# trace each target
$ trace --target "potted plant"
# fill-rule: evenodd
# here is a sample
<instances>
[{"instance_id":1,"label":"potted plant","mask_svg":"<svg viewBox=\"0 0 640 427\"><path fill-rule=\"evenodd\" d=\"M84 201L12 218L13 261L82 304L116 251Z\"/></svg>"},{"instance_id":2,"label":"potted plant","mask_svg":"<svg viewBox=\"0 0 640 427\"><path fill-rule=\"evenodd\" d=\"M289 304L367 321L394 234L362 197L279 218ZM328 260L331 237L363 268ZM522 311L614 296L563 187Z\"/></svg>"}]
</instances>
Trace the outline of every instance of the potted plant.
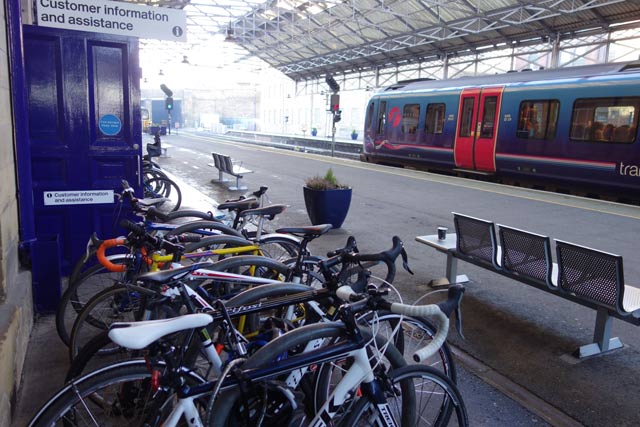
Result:
<instances>
[{"instance_id":1,"label":"potted plant","mask_svg":"<svg viewBox=\"0 0 640 427\"><path fill-rule=\"evenodd\" d=\"M306 210L313 225L330 223L334 228L340 228L346 217L348 212L351 200L352 190L349 186L339 182L335 176L333 171L330 167L324 176L317 175L307 179L303 188Z\"/></svg>"},{"instance_id":2,"label":"potted plant","mask_svg":"<svg viewBox=\"0 0 640 427\"><path fill-rule=\"evenodd\" d=\"M317 136L318 131L316 127L313 127L311 130L311 135L315 137L316 136Z\"/></svg>"},{"instance_id":3,"label":"potted plant","mask_svg":"<svg viewBox=\"0 0 640 427\"><path fill-rule=\"evenodd\" d=\"M357 130L353 129L351 135L351 139L353 140L357 140L358 136Z\"/></svg>"}]
</instances>

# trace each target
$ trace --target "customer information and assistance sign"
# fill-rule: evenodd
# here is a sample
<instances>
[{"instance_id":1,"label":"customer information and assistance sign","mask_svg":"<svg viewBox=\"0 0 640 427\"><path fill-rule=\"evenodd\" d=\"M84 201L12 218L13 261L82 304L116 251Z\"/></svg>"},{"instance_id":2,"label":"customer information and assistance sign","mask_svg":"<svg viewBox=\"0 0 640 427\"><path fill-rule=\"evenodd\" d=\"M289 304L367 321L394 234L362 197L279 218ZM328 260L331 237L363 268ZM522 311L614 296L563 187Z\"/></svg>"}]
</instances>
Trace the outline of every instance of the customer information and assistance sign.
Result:
<instances>
[{"instance_id":1,"label":"customer information and assistance sign","mask_svg":"<svg viewBox=\"0 0 640 427\"><path fill-rule=\"evenodd\" d=\"M113 34L144 38L177 41L186 41L186 13L182 10L139 5L121 2L98 0L37 0L37 25L42 26L83 31Z\"/></svg>"},{"instance_id":2,"label":"customer information and assistance sign","mask_svg":"<svg viewBox=\"0 0 640 427\"><path fill-rule=\"evenodd\" d=\"M91 204L95 204L114 203L114 190L81 190L79 191L46 191L43 193L45 206L68 205Z\"/></svg>"}]
</instances>

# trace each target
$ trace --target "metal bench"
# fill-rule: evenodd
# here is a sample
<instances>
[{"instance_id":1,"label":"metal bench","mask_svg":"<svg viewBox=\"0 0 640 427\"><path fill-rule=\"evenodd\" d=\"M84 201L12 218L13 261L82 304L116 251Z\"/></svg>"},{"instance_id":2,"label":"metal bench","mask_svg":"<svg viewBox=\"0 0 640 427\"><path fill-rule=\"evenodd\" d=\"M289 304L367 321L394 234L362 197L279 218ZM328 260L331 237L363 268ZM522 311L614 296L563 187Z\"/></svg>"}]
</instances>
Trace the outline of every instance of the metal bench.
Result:
<instances>
[{"instance_id":1,"label":"metal bench","mask_svg":"<svg viewBox=\"0 0 640 427\"><path fill-rule=\"evenodd\" d=\"M593 342L582 346L574 352L575 357L582 358L613 350L622 346L620 339L611 337L611 319L615 317L635 325L640 325L640 289L624 284L622 257L571 243L556 240L557 263L553 263L550 237L502 225L498 226L498 243L495 237L495 226L493 222L460 214L454 213L455 235L447 236L448 244L442 240L440 246L429 242L437 241L437 236L419 236L415 239L447 254L447 279L453 284L455 279L466 276L457 276L457 258L593 309L597 311ZM453 238L456 243L454 247L451 242Z\"/></svg>"},{"instance_id":2,"label":"metal bench","mask_svg":"<svg viewBox=\"0 0 640 427\"><path fill-rule=\"evenodd\" d=\"M247 190L247 186L241 186L240 181L245 174L253 173L253 171L241 166L241 162L234 162L230 156L212 152L212 156L214 160L214 163L208 163L209 166L217 168L219 172L219 178L216 182L228 182L229 180L224 178L223 174L228 174L236 178L236 185L227 187L232 191Z\"/></svg>"},{"instance_id":3,"label":"metal bench","mask_svg":"<svg viewBox=\"0 0 640 427\"><path fill-rule=\"evenodd\" d=\"M623 270L623 260L621 256L567 242L556 240L556 248L559 271L558 283L562 293L579 299L597 310L596 324L593 343L580 347L576 352L576 357L585 357L623 347L618 337L611 337L611 325L613 316L637 325L640 317L640 289L625 284Z\"/></svg>"}]
</instances>

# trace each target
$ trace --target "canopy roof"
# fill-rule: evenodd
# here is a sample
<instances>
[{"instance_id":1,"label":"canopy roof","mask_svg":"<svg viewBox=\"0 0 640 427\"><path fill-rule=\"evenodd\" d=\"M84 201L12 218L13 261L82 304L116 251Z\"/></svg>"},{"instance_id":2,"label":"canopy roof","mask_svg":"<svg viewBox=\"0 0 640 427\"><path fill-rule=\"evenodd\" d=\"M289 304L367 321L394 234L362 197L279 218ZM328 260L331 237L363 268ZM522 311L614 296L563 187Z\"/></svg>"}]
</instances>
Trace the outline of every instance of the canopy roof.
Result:
<instances>
[{"instance_id":1,"label":"canopy roof","mask_svg":"<svg viewBox=\"0 0 640 427\"><path fill-rule=\"evenodd\" d=\"M616 28L638 27L640 18L640 1L634 0L354 0L154 0L145 4L184 9L187 15L189 41L187 47L179 48L184 56L190 48L210 48L212 56L220 53L212 47L214 42L224 43L236 62L256 56L295 80L313 79L329 74L357 72L396 65L402 65L475 52L494 50L511 45L526 45L604 33ZM158 46L155 42L146 41L142 48Z\"/></svg>"}]
</instances>

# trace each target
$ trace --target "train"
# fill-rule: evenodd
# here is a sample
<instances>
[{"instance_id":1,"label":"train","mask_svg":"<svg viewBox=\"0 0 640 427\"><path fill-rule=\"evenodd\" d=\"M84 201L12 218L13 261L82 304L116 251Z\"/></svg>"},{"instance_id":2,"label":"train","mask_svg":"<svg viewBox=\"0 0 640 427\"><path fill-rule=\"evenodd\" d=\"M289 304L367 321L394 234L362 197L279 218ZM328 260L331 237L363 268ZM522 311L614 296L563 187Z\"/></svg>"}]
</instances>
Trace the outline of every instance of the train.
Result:
<instances>
[{"instance_id":1,"label":"train","mask_svg":"<svg viewBox=\"0 0 640 427\"><path fill-rule=\"evenodd\" d=\"M529 184L587 195L611 195L623 200L637 201L640 197L640 148L637 135L637 126L640 113L640 61L527 71L443 80L424 79L403 81L381 89L372 96L366 107L362 161L439 171L501 182Z\"/></svg>"}]
</instances>

